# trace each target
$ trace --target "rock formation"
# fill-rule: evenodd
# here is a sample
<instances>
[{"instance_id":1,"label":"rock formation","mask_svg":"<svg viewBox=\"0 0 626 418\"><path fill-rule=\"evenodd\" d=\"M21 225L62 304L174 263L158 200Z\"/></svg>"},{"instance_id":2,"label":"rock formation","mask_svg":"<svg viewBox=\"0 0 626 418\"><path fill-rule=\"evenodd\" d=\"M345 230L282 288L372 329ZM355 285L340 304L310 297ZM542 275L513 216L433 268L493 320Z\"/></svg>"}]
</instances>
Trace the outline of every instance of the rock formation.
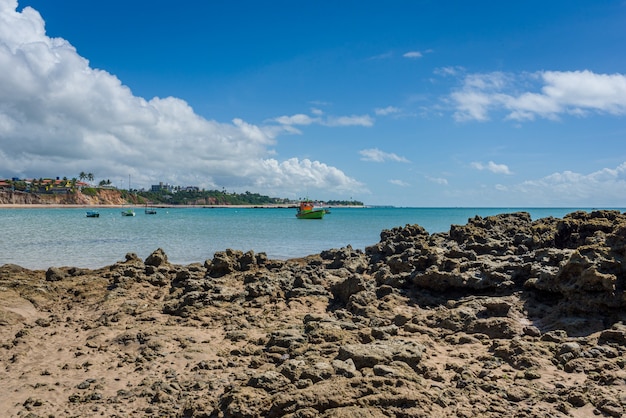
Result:
<instances>
[{"instance_id":1,"label":"rock formation","mask_svg":"<svg viewBox=\"0 0 626 418\"><path fill-rule=\"evenodd\" d=\"M86 206L95 205L120 205L128 203L128 199L138 204L134 195L128 195L124 198L119 190L98 188L100 189L94 189L93 193L85 194L79 190L69 193L31 193L18 191L0 190L0 205L82 205Z\"/></svg>"},{"instance_id":2,"label":"rock formation","mask_svg":"<svg viewBox=\"0 0 626 418\"><path fill-rule=\"evenodd\" d=\"M30 271L14 265L0 266L0 356L3 372L0 376L0 406L10 416L50 417L73 416L271 417L543 417L624 416L626 403L625 353L626 349L626 216L618 211L575 212L561 219L547 218L534 221L524 212L468 220L467 225L453 225L448 233L429 234L417 224L382 231L380 242L361 251L349 247L330 250L301 259L271 260L263 253L224 250L202 264L172 265L160 248L143 261L132 253L116 264L99 270L53 267L45 271Z\"/></svg>"}]
</instances>

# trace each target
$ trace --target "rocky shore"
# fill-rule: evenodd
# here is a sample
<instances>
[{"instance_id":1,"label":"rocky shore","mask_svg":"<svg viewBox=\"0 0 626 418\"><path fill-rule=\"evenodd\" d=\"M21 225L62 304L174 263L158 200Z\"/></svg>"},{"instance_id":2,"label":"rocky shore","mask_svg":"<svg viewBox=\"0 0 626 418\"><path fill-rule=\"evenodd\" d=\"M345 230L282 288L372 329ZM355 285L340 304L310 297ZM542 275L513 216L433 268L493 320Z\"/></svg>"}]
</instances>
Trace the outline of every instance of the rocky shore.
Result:
<instances>
[{"instance_id":1,"label":"rocky shore","mask_svg":"<svg viewBox=\"0 0 626 418\"><path fill-rule=\"evenodd\" d=\"M361 251L348 248L333 249L303 259L271 260L265 254L224 250L205 262L183 266L171 264L160 248L144 260L128 253L125 260L98 270L54 266L46 271L32 271L13 265L0 266L0 406L4 416L19 417L300 417L622 417L626 411L626 215L617 211L575 212L561 219L547 218L533 221L526 212L470 219L466 225L453 225L448 233L429 234L418 224L382 231L380 242Z\"/></svg>"}]
</instances>

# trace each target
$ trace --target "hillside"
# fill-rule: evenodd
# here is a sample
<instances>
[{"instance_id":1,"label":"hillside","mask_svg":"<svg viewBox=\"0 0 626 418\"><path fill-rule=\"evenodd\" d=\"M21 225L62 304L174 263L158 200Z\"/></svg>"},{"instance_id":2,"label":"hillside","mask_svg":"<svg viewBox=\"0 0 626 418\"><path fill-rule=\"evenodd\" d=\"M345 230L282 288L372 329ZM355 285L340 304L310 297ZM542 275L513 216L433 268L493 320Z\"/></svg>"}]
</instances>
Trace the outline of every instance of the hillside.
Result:
<instances>
[{"instance_id":1,"label":"hillside","mask_svg":"<svg viewBox=\"0 0 626 418\"><path fill-rule=\"evenodd\" d=\"M86 189L67 192L63 189L53 193L36 193L20 191L0 190L0 205L91 205L95 206L118 205L129 203L142 205L148 202L158 205L237 206L283 206L293 204L289 199L265 196L257 193L233 193L215 190L165 192L135 191L130 193L125 190L98 188L84 188ZM330 206L363 206L363 202L351 200L332 200L325 203Z\"/></svg>"},{"instance_id":2,"label":"hillside","mask_svg":"<svg viewBox=\"0 0 626 418\"><path fill-rule=\"evenodd\" d=\"M48 204L51 205L120 205L128 202L122 197L122 193L118 190L102 189L89 189L94 191L93 195L89 194L85 194L80 191L72 193L53 193L47 194L22 192L18 191L0 191L0 204L9 205Z\"/></svg>"}]
</instances>

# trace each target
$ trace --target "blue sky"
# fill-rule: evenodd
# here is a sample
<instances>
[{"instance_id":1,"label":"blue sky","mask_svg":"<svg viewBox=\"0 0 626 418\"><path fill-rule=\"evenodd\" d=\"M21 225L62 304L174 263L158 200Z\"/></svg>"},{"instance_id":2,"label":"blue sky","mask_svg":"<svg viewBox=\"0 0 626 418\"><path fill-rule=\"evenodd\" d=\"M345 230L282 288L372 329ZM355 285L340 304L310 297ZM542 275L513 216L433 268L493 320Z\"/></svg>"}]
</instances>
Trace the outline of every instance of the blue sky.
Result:
<instances>
[{"instance_id":1,"label":"blue sky","mask_svg":"<svg viewBox=\"0 0 626 418\"><path fill-rule=\"evenodd\" d=\"M372 205L420 206L571 207L626 207L626 1L534 1L236 1L176 2L164 1L0 0L0 147L0 177L76 176L83 171L120 186L147 187L160 181L176 185L263 193L275 197L359 200Z\"/></svg>"}]
</instances>

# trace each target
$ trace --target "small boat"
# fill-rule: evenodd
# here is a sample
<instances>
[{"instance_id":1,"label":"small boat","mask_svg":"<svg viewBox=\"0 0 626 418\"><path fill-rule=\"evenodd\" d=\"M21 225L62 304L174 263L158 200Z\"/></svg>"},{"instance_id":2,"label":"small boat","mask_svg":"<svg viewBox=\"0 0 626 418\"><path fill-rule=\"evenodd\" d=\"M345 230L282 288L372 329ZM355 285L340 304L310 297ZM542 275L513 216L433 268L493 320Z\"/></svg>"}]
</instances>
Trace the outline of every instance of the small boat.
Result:
<instances>
[{"instance_id":1,"label":"small boat","mask_svg":"<svg viewBox=\"0 0 626 418\"><path fill-rule=\"evenodd\" d=\"M146 205L145 210L144 209L145 214L154 215L152 214L157 214L157 213L156 209L152 207L148 207L148 205Z\"/></svg>"},{"instance_id":2,"label":"small boat","mask_svg":"<svg viewBox=\"0 0 626 418\"><path fill-rule=\"evenodd\" d=\"M92 210L90 210L86 212L86 217L92 218L96 218L99 217L99 212Z\"/></svg>"},{"instance_id":3,"label":"small boat","mask_svg":"<svg viewBox=\"0 0 626 418\"><path fill-rule=\"evenodd\" d=\"M298 209L296 215L297 218L302 219L322 219L326 212L323 208L316 208L313 201L305 200L307 201L301 201Z\"/></svg>"},{"instance_id":4,"label":"small boat","mask_svg":"<svg viewBox=\"0 0 626 418\"><path fill-rule=\"evenodd\" d=\"M123 210L122 209L121 215L124 216L135 216L135 213L133 209L131 208Z\"/></svg>"}]
</instances>

